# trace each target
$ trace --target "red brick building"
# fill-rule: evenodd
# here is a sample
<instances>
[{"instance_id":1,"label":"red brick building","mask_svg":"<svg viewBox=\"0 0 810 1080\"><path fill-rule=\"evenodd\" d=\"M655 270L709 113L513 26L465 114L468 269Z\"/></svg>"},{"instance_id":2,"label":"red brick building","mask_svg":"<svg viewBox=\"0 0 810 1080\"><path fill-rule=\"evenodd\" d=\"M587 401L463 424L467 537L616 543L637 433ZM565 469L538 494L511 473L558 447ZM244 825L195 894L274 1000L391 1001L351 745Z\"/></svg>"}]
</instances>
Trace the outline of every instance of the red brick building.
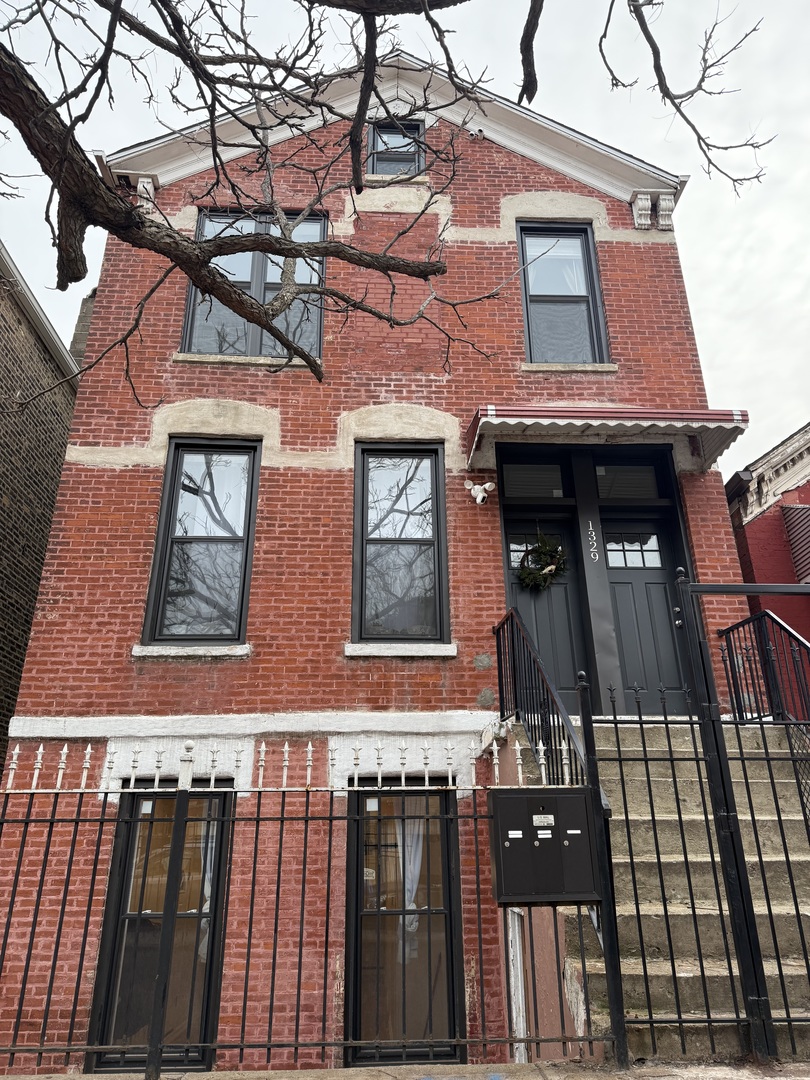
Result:
<instances>
[{"instance_id":1,"label":"red brick building","mask_svg":"<svg viewBox=\"0 0 810 1080\"><path fill-rule=\"evenodd\" d=\"M254 912L249 853L269 851L259 880L270 880L276 833L291 813L281 800L268 832L227 845L209 826L229 788L256 788L259 760L279 762L285 741L300 788L403 775L430 778L449 768L462 787L492 768L481 735L499 719L494 626L511 605L520 609L565 704L575 711L576 671L587 670L599 708L607 710L610 683L630 711L636 686L653 712L663 684L673 713L683 707L684 657L673 607L677 566L701 581L739 581L739 564L716 459L745 427L745 413L708 407L671 221L684 180L494 96L479 115L450 104L435 123L461 140L455 179L400 242L397 251L419 258L441 239L448 272L440 287L446 296L498 295L464 309L466 340L452 345L426 321L395 329L363 313L307 309L293 328L323 358L324 381L273 356L257 332L198 296L174 273L146 308L138 335L129 342L129 371L144 408L133 396L114 357L88 375L80 388L12 738L21 747L15 785L28 777L40 742L48 750L38 783L80 783L85 745L93 744L89 778L121 793L121 813L138 826L126 842L99 837L97 855L114 859L108 893L102 869L92 904L71 918L83 964L73 1028L89 1025L93 1045L145 1041L153 981L171 959L154 918L163 877L149 875L149 843L169 852L173 798L155 796L163 777L211 778L208 793L185 793L203 823L174 857L185 862L176 897L191 974L175 998L201 1044L219 1020L219 1043L265 1045L265 1012L251 1012L230 972L285 987L288 1016L303 1018L288 1043L304 1038L310 1002L329 1001L327 1043L390 1030L372 1010L403 1009L395 1040L423 1021L385 997L385 944L402 950L426 874L445 898L423 975L437 1045L478 1024L484 998L468 968L473 919L483 950L502 950L500 914L478 894L449 895L454 852L445 795L428 796L429 836L382 809L382 794L360 798L345 847L346 879L319 877L317 856L303 874L310 891ZM191 235L231 227L231 204L194 142L177 136L135 146L107 158L110 178L152 195L161 213ZM412 179L324 197L324 216L301 223L302 239L327 235L374 245L396 234L427 202L431 175L419 175L418 132L407 132L393 159ZM162 269L161 260L111 239L107 246L86 349L93 356L117 336ZM407 863L398 925L367 932L369 906L381 912L380 874L362 855L384 839ZM219 941L221 963L207 963L221 881L229 873L244 885L246 952ZM519 566L538 541L562 549L567 567L546 590L521 588ZM311 905L331 907L341 923L273 949L282 919ZM305 268L353 294L381 289L359 269L327 263ZM423 93L426 74L402 57L382 82L385 95ZM308 202L310 172L279 172L275 197L290 212ZM256 256L231 271L250 289L275 288L274 274ZM710 630L740 618L741 603L713 598L705 607ZM317 160L319 142L346 134L334 126L297 137L303 164ZM265 1064L264 1050L217 1050L218 1066ZM475 871L476 818L460 839L462 880ZM310 859L329 842L323 827L299 838ZM241 182L261 201L260 178L246 170ZM493 1014L506 1008L496 988L486 999ZM356 891L376 881L376 893L365 907ZM421 285L409 283L399 296L419 302ZM326 981L306 974L326 956ZM55 763L63 743L70 749L61 778ZM312 741L314 763L305 776L305 747ZM286 972L298 965L297 997ZM431 94L445 85L433 72Z\"/></svg>"},{"instance_id":2,"label":"red brick building","mask_svg":"<svg viewBox=\"0 0 810 1080\"><path fill-rule=\"evenodd\" d=\"M810 425L806 425L730 478L726 485L726 489L744 580L753 583L810 584ZM752 613L767 607L806 639L810 641L810 601L805 597L774 597L751 599Z\"/></svg>"}]
</instances>

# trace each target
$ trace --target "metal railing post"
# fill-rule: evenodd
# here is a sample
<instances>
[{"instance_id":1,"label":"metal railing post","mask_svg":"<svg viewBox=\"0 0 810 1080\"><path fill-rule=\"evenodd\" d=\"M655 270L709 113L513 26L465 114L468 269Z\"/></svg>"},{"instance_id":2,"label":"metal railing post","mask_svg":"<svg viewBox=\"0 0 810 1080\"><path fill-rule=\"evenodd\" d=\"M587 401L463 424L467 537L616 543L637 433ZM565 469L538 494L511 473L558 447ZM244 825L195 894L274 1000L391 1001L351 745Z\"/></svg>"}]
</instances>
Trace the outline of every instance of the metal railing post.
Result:
<instances>
[{"instance_id":1,"label":"metal railing post","mask_svg":"<svg viewBox=\"0 0 810 1080\"><path fill-rule=\"evenodd\" d=\"M603 950L608 1001L616 1064L622 1070L629 1069L629 1054L624 1005L616 910L608 831L609 827L603 806L597 759L590 688L584 672L579 672L577 689L579 702L581 727L586 761L587 779L592 801L597 861L601 890L601 915Z\"/></svg>"},{"instance_id":2,"label":"metal railing post","mask_svg":"<svg viewBox=\"0 0 810 1080\"><path fill-rule=\"evenodd\" d=\"M758 1060L767 1061L778 1056L777 1046L746 860L740 830L717 694L711 667L711 659L691 585L683 569L678 568L677 584L687 645L690 678L698 711L709 793L715 819L717 840L746 1013L750 1026L752 1052Z\"/></svg>"}]
</instances>

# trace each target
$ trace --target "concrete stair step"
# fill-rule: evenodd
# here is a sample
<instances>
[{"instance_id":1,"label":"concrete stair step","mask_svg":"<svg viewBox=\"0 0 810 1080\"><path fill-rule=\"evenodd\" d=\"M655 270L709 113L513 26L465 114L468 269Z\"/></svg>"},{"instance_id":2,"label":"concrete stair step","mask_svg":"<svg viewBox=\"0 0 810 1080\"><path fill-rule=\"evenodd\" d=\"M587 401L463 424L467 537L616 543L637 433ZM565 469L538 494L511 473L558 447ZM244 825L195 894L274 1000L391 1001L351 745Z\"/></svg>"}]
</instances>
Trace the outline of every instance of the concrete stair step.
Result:
<instances>
[{"instance_id":1,"label":"concrete stair step","mask_svg":"<svg viewBox=\"0 0 810 1080\"><path fill-rule=\"evenodd\" d=\"M647 750L672 748L677 750L694 752L695 747L702 752L698 723L678 723L674 720L667 724L648 719L642 726L635 722L624 722L617 724L610 722L600 722L597 717L594 722L594 732L597 749L616 748L617 734L622 751L631 752L646 746ZM741 746L746 753L762 752L766 747L769 753L780 752L787 753L791 750L785 724L754 723L747 725L724 724L722 728L729 753L736 754Z\"/></svg>"},{"instance_id":2,"label":"concrete stair step","mask_svg":"<svg viewBox=\"0 0 810 1080\"><path fill-rule=\"evenodd\" d=\"M688 960L679 958L674 964L667 959L647 959L622 957L621 968L625 1007L629 1015L638 1012L646 1016L648 1008L647 991L654 1015L675 1016L680 1012L706 1015L707 1007L713 1013L734 1013L735 1001L741 1006L740 990L736 977L729 974L728 965L704 958L702 964L694 957ZM782 959L780 967L773 959L764 961L766 980L774 1013L778 1013L785 998L792 1012L798 1015L810 1015L810 975L804 961ZM605 1011L607 1000L603 961L594 960L587 970L590 999L597 1009Z\"/></svg>"},{"instance_id":3,"label":"concrete stair step","mask_svg":"<svg viewBox=\"0 0 810 1080\"><path fill-rule=\"evenodd\" d=\"M614 879L621 894L629 895L634 880L639 898L653 902L662 899L672 903L706 902L716 904L718 896L724 896L722 868L719 858L690 853L686 860L682 852L664 854L657 860L652 856L634 856L632 861L626 856L614 855ZM749 877L755 908L761 903L764 911L766 903L788 904L797 897L801 907L803 901L810 907L810 847L802 854L793 853L790 860L790 877L784 858L766 858L748 863Z\"/></svg>"},{"instance_id":4,"label":"concrete stair step","mask_svg":"<svg viewBox=\"0 0 810 1080\"><path fill-rule=\"evenodd\" d=\"M732 959L735 955L727 914L722 920L718 907L706 905L695 911L684 905L668 905L666 918L660 905L642 902L637 910L633 904L620 904L616 912L621 956L638 959L642 954L652 959L661 959L699 956L727 965L726 946ZM810 905L805 904L798 916L794 905L774 905L770 913L760 912L755 915L763 957L773 960L776 955L802 961L805 949L810 950ZM568 955L577 956L579 952L579 938L575 917L570 917L566 923ZM583 934L586 959L602 959L601 948L594 934Z\"/></svg>"},{"instance_id":5,"label":"concrete stair step","mask_svg":"<svg viewBox=\"0 0 810 1080\"><path fill-rule=\"evenodd\" d=\"M634 855L638 857L654 854L656 837L661 851L665 853L706 853L708 849L707 835L711 837L712 848L716 851L717 845L714 827L702 814L697 815L684 810L679 820L677 813L656 815L656 832L650 828L650 815L630 815L628 829L619 804L614 806L610 826L611 847L615 857L628 854L628 831ZM739 821L745 851L753 857L757 851L756 840L765 857L784 857L786 847L790 856L805 849L809 850L806 824L801 814L763 814L756 817L756 830L750 815L739 813Z\"/></svg>"},{"instance_id":6,"label":"concrete stair step","mask_svg":"<svg viewBox=\"0 0 810 1080\"><path fill-rule=\"evenodd\" d=\"M708 804L709 795L706 780L695 775L679 776L674 783L670 773L654 779L651 784L645 775L625 775L623 797L618 778L604 775L600 766L600 780L615 813L622 813L626 801L630 815L641 816L651 805L656 814L672 814L676 798L683 809L688 812L702 806L704 801ZM775 816L776 807L790 816L801 816L802 804L795 778L775 780L752 779L743 794L738 791L737 800L743 812Z\"/></svg>"}]
</instances>

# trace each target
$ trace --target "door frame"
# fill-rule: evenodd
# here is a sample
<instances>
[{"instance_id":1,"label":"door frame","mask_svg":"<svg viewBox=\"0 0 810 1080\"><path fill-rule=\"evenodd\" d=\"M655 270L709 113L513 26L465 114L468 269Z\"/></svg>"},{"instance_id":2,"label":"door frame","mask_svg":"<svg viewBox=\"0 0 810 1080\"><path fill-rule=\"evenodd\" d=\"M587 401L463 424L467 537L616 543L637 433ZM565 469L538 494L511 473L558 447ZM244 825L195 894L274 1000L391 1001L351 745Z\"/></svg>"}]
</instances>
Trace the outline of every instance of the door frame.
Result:
<instances>
[{"instance_id":1,"label":"door frame","mask_svg":"<svg viewBox=\"0 0 810 1080\"><path fill-rule=\"evenodd\" d=\"M381 1066L396 1064L467 1064L466 1019L463 968L463 936L460 861L458 839L458 818L455 792L438 787L425 787L423 780L416 780L404 790L398 777L387 782L383 777L383 787L377 787L376 782L370 781L348 792L347 821L347 915L346 928L344 1037L347 1043L344 1053L344 1067ZM358 1041L360 1028L360 958L361 940L360 927L363 861L362 829L364 817L361 800L375 793L379 795L414 795L427 794L440 797L440 807L442 860L445 873L445 898L449 924L447 937L449 994L448 1013L452 1033L446 1044L447 1052L442 1055L416 1044L413 1052L379 1051L377 1056L349 1043Z\"/></svg>"},{"instance_id":2,"label":"door frame","mask_svg":"<svg viewBox=\"0 0 810 1080\"><path fill-rule=\"evenodd\" d=\"M89 1044L104 1045L105 1031L110 1020L113 982L116 972L130 860L140 819L135 817L139 799L149 796L174 799L170 861L175 851L182 848L189 818L189 799L216 796L219 800L219 813L210 820L216 821L215 886L210 903L209 956L201 1030L201 1043L188 1045L202 1047L197 1059L189 1060L188 1055L164 1057L161 1046L165 1024L165 993L171 973L170 969L159 971L159 982L163 984L164 1007L157 1005L158 992L154 996L146 1054L94 1051L86 1055L84 1072L118 1072L145 1069L148 1077L151 1063L174 1064L186 1071L211 1071L216 1051L203 1045L212 1041L218 1020L221 989L224 905L232 816L232 789L224 785L179 790L167 784L156 787L145 784L122 790L110 865L109 884L104 911L88 1037ZM160 948L170 959L177 914L176 910L168 915L163 913ZM182 866L172 867L170 862L167 884L165 893L177 895Z\"/></svg>"},{"instance_id":3,"label":"door frame","mask_svg":"<svg viewBox=\"0 0 810 1080\"><path fill-rule=\"evenodd\" d=\"M591 687L594 710L605 715L610 711L608 686L623 687L623 681L607 569L603 530L603 512L621 514L625 519L653 514L669 517L674 566L684 566L689 577L693 576L689 544L671 444L618 445L567 443L522 443L504 441L495 443L496 463L500 497L500 519L506 607L509 607L509 558L506 523L523 513L527 516L548 517L569 513L578 545L578 561L580 567L579 598L585 649L585 666ZM658 490L664 497L615 500L599 499L596 466L605 464L647 464L654 466ZM529 503L508 499L503 467L511 464L558 464L561 470L562 496ZM681 663L685 671L685 642L677 638Z\"/></svg>"}]
</instances>

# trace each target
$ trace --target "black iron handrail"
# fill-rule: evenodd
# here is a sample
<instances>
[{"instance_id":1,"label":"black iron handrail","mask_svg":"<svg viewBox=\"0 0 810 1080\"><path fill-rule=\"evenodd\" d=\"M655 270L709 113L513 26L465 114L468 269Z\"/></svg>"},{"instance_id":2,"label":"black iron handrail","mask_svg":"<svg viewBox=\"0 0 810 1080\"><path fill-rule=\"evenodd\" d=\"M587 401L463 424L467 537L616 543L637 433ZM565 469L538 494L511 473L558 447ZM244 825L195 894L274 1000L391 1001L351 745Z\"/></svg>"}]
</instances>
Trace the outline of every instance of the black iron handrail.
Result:
<instances>
[{"instance_id":1,"label":"black iron handrail","mask_svg":"<svg viewBox=\"0 0 810 1080\"><path fill-rule=\"evenodd\" d=\"M518 611L513 607L493 629L496 639L499 677L500 715L503 722L513 719L522 724L541 772L542 782L560 786L584 786L587 782L587 761L582 742L555 687L549 678L540 656Z\"/></svg>"},{"instance_id":2,"label":"black iron handrail","mask_svg":"<svg viewBox=\"0 0 810 1080\"><path fill-rule=\"evenodd\" d=\"M721 653L735 715L739 720L749 715L759 719L769 715L781 721L806 722L810 719L810 644L770 610L765 610L718 632L723 642Z\"/></svg>"},{"instance_id":3,"label":"black iron handrail","mask_svg":"<svg viewBox=\"0 0 810 1080\"><path fill-rule=\"evenodd\" d=\"M810 644L770 610L765 610L718 632L722 640L721 653L734 719L739 723L770 721L784 725L793 763L808 833L810 838Z\"/></svg>"}]
</instances>

